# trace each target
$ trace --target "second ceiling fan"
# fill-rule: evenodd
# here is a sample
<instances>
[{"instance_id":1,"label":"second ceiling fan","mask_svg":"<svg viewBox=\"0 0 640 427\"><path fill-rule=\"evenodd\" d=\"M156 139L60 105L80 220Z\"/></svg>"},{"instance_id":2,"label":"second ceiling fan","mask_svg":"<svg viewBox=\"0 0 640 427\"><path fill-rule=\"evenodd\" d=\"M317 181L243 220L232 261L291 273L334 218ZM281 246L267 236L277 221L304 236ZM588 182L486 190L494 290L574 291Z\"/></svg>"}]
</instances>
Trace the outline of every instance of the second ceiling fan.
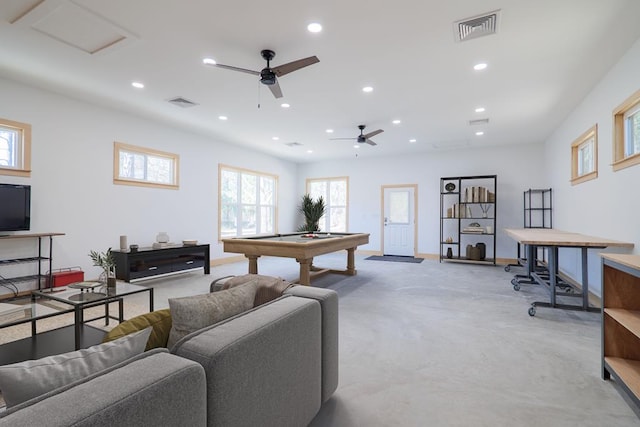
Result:
<instances>
[{"instance_id":1,"label":"second ceiling fan","mask_svg":"<svg viewBox=\"0 0 640 427\"><path fill-rule=\"evenodd\" d=\"M361 134L354 138L330 138L330 140L356 140L358 144L365 143L373 146L378 145L374 142L370 138L385 131L380 129L370 132L366 134L362 134L366 126L364 125L359 125L358 128Z\"/></svg>"},{"instance_id":2,"label":"second ceiling fan","mask_svg":"<svg viewBox=\"0 0 640 427\"><path fill-rule=\"evenodd\" d=\"M209 65L234 71L242 72L258 76L260 77L260 82L268 86L272 93L277 98L282 98L283 96L281 89L278 82L278 78L297 70L319 62L319 59L315 56L309 57L294 61L271 68L269 63L275 56L275 52L271 50L266 49L261 51L261 55L267 62L267 66L260 71L256 71L228 65L219 64L211 60L205 61L205 65Z\"/></svg>"}]
</instances>

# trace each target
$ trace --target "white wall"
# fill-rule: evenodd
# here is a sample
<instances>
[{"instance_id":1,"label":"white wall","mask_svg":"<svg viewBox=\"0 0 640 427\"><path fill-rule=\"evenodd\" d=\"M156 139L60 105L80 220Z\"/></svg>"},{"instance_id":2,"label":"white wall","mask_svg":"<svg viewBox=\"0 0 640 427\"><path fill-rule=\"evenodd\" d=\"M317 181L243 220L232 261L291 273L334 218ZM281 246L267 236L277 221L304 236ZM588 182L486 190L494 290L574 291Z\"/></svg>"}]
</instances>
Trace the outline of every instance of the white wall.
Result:
<instances>
[{"instance_id":1,"label":"white wall","mask_svg":"<svg viewBox=\"0 0 640 427\"><path fill-rule=\"evenodd\" d=\"M612 136L613 110L640 88L640 39L631 48L592 90L545 143L545 159L550 182L554 190L554 226L559 229L634 243L635 247L632 252L639 253L640 235L640 200L638 188L640 181L640 165L613 172L611 166L613 155ZM571 169L571 143L594 124L598 124L598 178L575 186L570 185ZM589 250L589 288L599 295L601 287L601 261L598 253L603 250ZM577 250L566 249L560 252L560 269L574 277L579 278L580 261ZM631 252L623 250L608 249L609 252Z\"/></svg>"},{"instance_id":2,"label":"white wall","mask_svg":"<svg viewBox=\"0 0 640 427\"><path fill-rule=\"evenodd\" d=\"M92 266L88 254L90 249L105 250L109 247L119 248L119 235L127 235L129 243L150 246L159 231L166 231L175 243L188 238L211 244L212 258L225 256L217 239L217 192L219 163L279 175L279 229L290 230L295 226L297 197L297 168L296 164L120 112L110 110L0 78L0 91L3 101L0 105L0 117L32 124L32 178L0 177L0 182L28 184L32 186L32 215L31 232L63 232L67 235L54 239L54 268L80 266L85 270L87 278L97 277L99 270ZM180 190L169 190L117 185L113 185L113 144L114 140L180 154ZM33 254L35 242L4 241L0 241L0 259ZM4 269L0 274L11 277L12 273Z\"/></svg>"},{"instance_id":3,"label":"white wall","mask_svg":"<svg viewBox=\"0 0 640 427\"><path fill-rule=\"evenodd\" d=\"M370 232L370 243L358 249L377 251L381 250L381 186L397 184L418 184L418 253L439 254L439 238L440 178L454 176L497 175L498 188L497 193L498 214L497 219L497 258L516 258L516 243L503 232L504 227L523 227L523 191L533 188L544 188L549 185L543 171L543 144L505 147L477 148L443 152L428 152L412 155L378 158L357 158L339 161L330 161L299 165L299 193L304 194L305 179L338 176L349 176L349 232Z\"/></svg>"}]
</instances>

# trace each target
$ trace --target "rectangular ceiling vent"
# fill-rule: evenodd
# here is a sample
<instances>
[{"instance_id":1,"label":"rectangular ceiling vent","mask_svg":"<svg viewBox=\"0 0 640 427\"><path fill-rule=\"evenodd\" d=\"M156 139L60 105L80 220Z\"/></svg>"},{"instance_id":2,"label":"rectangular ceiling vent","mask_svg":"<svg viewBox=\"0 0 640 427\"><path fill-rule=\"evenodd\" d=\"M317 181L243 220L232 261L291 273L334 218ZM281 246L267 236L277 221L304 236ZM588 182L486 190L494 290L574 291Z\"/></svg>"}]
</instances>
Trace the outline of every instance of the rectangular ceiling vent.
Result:
<instances>
[{"instance_id":1,"label":"rectangular ceiling vent","mask_svg":"<svg viewBox=\"0 0 640 427\"><path fill-rule=\"evenodd\" d=\"M460 42L496 33L498 29L500 14L500 10L496 10L496 11L455 22L454 23L454 36L456 41Z\"/></svg>"},{"instance_id":2,"label":"rectangular ceiling vent","mask_svg":"<svg viewBox=\"0 0 640 427\"><path fill-rule=\"evenodd\" d=\"M302 146L304 144L302 144L298 142L288 142L290 143L286 143L284 144L290 147Z\"/></svg>"},{"instance_id":3,"label":"rectangular ceiling vent","mask_svg":"<svg viewBox=\"0 0 640 427\"><path fill-rule=\"evenodd\" d=\"M168 102L174 105L178 106L182 108L189 108L198 105L198 104L185 98L181 97L175 97L175 98L168 100Z\"/></svg>"},{"instance_id":4,"label":"rectangular ceiling vent","mask_svg":"<svg viewBox=\"0 0 640 427\"><path fill-rule=\"evenodd\" d=\"M489 123L489 119L487 118L484 119L470 120L468 124L472 126L477 125L482 125L487 124Z\"/></svg>"}]
</instances>

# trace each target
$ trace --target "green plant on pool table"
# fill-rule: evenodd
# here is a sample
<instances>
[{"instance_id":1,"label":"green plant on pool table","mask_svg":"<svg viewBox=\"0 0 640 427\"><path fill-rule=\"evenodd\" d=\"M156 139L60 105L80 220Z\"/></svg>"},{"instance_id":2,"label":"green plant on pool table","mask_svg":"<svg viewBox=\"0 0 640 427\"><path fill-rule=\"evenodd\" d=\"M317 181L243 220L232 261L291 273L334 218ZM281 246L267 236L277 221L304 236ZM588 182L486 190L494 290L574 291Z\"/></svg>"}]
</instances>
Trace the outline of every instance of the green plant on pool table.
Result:
<instances>
[{"instance_id":1,"label":"green plant on pool table","mask_svg":"<svg viewBox=\"0 0 640 427\"><path fill-rule=\"evenodd\" d=\"M326 207L323 197L320 195L316 201L308 194L302 195L302 201L299 210L304 216L305 220L305 224L299 227L297 231L306 231L311 232L320 230L319 223L321 218L324 216Z\"/></svg>"}]
</instances>

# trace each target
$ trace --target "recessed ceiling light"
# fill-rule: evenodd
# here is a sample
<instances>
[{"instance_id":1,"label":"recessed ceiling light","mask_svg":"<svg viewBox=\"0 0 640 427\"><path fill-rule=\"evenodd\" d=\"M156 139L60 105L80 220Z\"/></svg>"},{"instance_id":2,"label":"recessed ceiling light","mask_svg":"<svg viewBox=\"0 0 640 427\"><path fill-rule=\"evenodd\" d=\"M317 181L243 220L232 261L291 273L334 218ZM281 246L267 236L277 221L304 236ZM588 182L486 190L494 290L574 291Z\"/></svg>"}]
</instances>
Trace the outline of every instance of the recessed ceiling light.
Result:
<instances>
[{"instance_id":1,"label":"recessed ceiling light","mask_svg":"<svg viewBox=\"0 0 640 427\"><path fill-rule=\"evenodd\" d=\"M360 145L359 144L355 144L353 147L357 149L361 148L360 147Z\"/></svg>"},{"instance_id":2,"label":"recessed ceiling light","mask_svg":"<svg viewBox=\"0 0 640 427\"><path fill-rule=\"evenodd\" d=\"M394 124L400 124L401 122L401 120L397 119L396 119L391 122Z\"/></svg>"},{"instance_id":3,"label":"recessed ceiling light","mask_svg":"<svg viewBox=\"0 0 640 427\"><path fill-rule=\"evenodd\" d=\"M414 143L418 140L414 139L410 139L409 141L410 143Z\"/></svg>"},{"instance_id":4,"label":"recessed ceiling light","mask_svg":"<svg viewBox=\"0 0 640 427\"><path fill-rule=\"evenodd\" d=\"M476 136L480 136L484 135L484 132L482 131L479 131L475 132L475 134Z\"/></svg>"},{"instance_id":5,"label":"recessed ceiling light","mask_svg":"<svg viewBox=\"0 0 640 427\"><path fill-rule=\"evenodd\" d=\"M485 111L485 108L483 107L477 107L475 110L476 113L481 113Z\"/></svg>"},{"instance_id":6,"label":"recessed ceiling light","mask_svg":"<svg viewBox=\"0 0 640 427\"><path fill-rule=\"evenodd\" d=\"M227 116L221 115L217 117L219 118L219 120L225 121L229 118Z\"/></svg>"},{"instance_id":7,"label":"recessed ceiling light","mask_svg":"<svg viewBox=\"0 0 640 427\"><path fill-rule=\"evenodd\" d=\"M312 152L313 154L313 150L307 150L307 153L311 154Z\"/></svg>"},{"instance_id":8,"label":"recessed ceiling light","mask_svg":"<svg viewBox=\"0 0 640 427\"><path fill-rule=\"evenodd\" d=\"M478 71L486 69L488 65L486 64L488 63L479 63L473 66L474 70Z\"/></svg>"},{"instance_id":9,"label":"recessed ceiling light","mask_svg":"<svg viewBox=\"0 0 640 427\"><path fill-rule=\"evenodd\" d=\"M366 86L362 88L363 93L364 92L369 93L373 91L373 87L370 86Z\"/></svg>"},{"instance_id":10,"label":"recessed ceiling light","mask_svg":"<svg viewBox=\"0 0 640 427\"><path fill-rule=\"evenodd\" d=\"M216 65L216 61L214 59L210 58L204 58L203 61L204 64L209 65Z\"/></svg>"},{"instance_id":11,"label":"recessed ceiling light","mask_svg":"<svg viewBox=\"0 0 640 427\"><path fill-rule=\"evenodd\" d=\"M135 88L141 89L145 87L143 83L135 81L130 84Z\"/></svg>"},{"instance_id":12,"label":"recessed ceiling light","mask_svg":"<svg viewBox=\"0 0 640 427\"><path fill-rule=\"evenodd\" d=\"M280 139L278 136L274 136L273 135L272 140L276 141Z\"/></svg>"},{"instance_id":13,"label":"recessed ceiling light","mask_svg":"<svg viewBox=\"0 0 640 427\"><path fill-rule=\"evenodd\" d=\"M326 133L332 133L335 131L332 129L326 129Z\"/></svg>"},{"instance_id":14,"label":"recessed ceiling light","mask_svg":"<svg viewBox=\"0 0 640 427\"><path fill-rule=\"evenodd\" d=\"M318 23L314 22L315 23L310 23L307 27L308 31L312 33L318 33L322 31L322 25Z\"/></svg>"},{"instance_id":15,"label":"recessed ceiling light","mask_svg":"<svg viewBox=\"0 0 640 427\"><path fill-rule=\"evenodd\" d=\"M289 108L290 106L290 104L286 103L282 103L281 106L283 108Z\"/></svg>"}]
</instances>

